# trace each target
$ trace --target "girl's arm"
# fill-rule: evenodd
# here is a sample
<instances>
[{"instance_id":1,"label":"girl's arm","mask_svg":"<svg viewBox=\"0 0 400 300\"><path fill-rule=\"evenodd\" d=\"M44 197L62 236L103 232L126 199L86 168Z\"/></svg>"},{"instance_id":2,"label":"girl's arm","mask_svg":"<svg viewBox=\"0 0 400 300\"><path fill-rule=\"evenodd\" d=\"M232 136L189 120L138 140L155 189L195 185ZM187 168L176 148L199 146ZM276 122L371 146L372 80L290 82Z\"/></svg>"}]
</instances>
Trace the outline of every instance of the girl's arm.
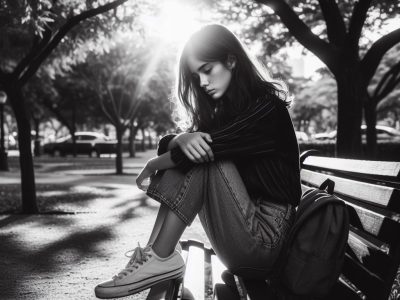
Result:
<instances>
[{"instance_id":1,"label":"girl's arm","mask_svg":"<svg viewBox=\"0 0 400 300\"><path fill-rule=\"evenodd\" d=\"M176 166L176 163L173 162L171 158L171 152L169 151L159 156L153 158L148 161L136 179L137 186L142 190L146 191L148 186L147 184L143 184L144 181L151 178L157 170L162 170L172 168Z\"/></svg>"},{"instance_id":2,"label":"girl's arm","mask_svg":"<svg viewBox=\"0 0 400 300\"><path fill-rule=\"evenodd\" d=\"M214 156L212 151L208 143L212 143L212 140L210 134L202 132L185 132L178 134L169 134L162 137L158 144L157 155L159 156L179 146L183 153L192 161L198 163L208 162L214 160Z\"/></svg>"},{"instance_id":3,"label":"girl's arm","mask_svg":"<svg viewBox=\"0 0 400 300\"><path fill-rule=\"evenodd\" d=\"M210 133L212 141L209 145L216 159L223 159L240 158L245 159L252 156L266 155L280 151L277 138L282 135L286 135L290 142L289 148L298 148L295 136L294 129L287 111L286 110L287 117L283 114L277 113L278 105L272 99L269 101L260 101L244 112L233 121L226 125ZM194 164L195 162L191 160L178 147L171 149L171 158L176 163L178 168L184 172L188 171ZM284 122L284 129L277 125ZM283 117L288 120L278 120Z\"/></svg>"},{"instance_id":4,"label":"girl's arm","mask_svg":"<svg viewBox=\"0 0 400 300\"><path fill-rule=\"evenodd\" d=\"M148 168L154 172L158 170L162 170L172 168L176 166L176 163L173 162L171 158L171 152L169 151L159 156L152 158L147 162L146 166L148 166Z\"/></svg>"}]
</instances>

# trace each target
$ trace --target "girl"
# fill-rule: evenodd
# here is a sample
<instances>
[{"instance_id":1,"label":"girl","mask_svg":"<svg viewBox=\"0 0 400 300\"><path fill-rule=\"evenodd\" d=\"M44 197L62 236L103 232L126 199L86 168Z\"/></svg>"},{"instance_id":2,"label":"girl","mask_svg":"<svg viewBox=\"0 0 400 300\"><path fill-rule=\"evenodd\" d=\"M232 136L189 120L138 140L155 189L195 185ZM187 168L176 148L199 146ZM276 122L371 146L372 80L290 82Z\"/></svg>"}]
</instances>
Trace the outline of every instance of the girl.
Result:
<instances>
[{"instance_id":1,"label":"girl","mask_svg":"<svg viewBox=\"0 0 400 300\"><path fill-rule=\"evenodd\" d=\"M279 85L268 80L263 69L248 55L244 47L232 32L220 25L207 25L192 35L184 47L180 57L177 80L177 97L184 110L179 123L186 129L183 133L164 136L159 142L158 156L149 160L136 179L138 187L147 191L147 195L159 201L161 205L148 244L145 248L137 248L125 268L110 280L100 284L94 289L98 297L116 297L136 293L161 281L182 276L185 266L177 244L186 227L190 225L197 213L212 246L221 260L231 272L240 276L262 279L268 278L273 272L284 242L295 216L295 210L301 195L298 146L292 123L287 108L286 92ZM152 180L147 190L143 183L147 178Z\"/></svg>"}]
</instances>

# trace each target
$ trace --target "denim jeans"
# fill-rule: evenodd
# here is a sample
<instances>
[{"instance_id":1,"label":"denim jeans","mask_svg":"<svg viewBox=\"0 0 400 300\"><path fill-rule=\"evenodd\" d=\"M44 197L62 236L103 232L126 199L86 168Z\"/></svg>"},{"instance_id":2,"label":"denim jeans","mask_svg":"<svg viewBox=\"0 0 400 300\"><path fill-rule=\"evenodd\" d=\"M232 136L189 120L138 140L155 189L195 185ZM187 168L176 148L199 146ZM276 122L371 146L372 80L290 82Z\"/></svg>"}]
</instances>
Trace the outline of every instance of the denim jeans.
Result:
<instances>
[{"instance_id":1,"label":"denim jeans","mask_svg":"<svg viewBox=\"0 0 400 300\"><path fill-rule=\"evenodd\" d=\"M228 160L222 160L213 162L198 164L185 174L174 168L161 171L154 176L147 191L147 195L165 204L172 210L189 226L198 214L203 227L216 254L230 271L237 275L250 278L263 279L269 277L282 249L283 243L294 220L295 209L292 205L275 203L268 199L251 199L239 173L234 163Z\"/></svg>"}]
</instances>

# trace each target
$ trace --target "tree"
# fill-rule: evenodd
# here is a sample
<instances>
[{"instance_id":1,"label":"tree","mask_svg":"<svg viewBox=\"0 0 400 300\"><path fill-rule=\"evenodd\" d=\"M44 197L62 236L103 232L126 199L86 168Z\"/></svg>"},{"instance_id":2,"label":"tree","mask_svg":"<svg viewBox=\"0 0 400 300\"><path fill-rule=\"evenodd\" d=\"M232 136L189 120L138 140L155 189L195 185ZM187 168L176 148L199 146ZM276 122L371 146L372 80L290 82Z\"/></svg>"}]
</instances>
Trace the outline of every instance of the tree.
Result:
<instances>
[{"instance_id":1,"label":"tree","mask_svg":"<svg viewBox=\"0 0 400 300\"><path fill-rule=\"evenodd\" d=\"M100 107L97 100L97 96L91 89L87 82L83 81L76 72L69 72L62 76L58 75L52 82L57 93L57 97L44 97L40 100L46 108L53 113L56 118L68 129L72 137L73 143L73 153L76 157L76 145L75 132L81 127L85 126L96 127L100 124L104 123L106 119L102 114Z\"/></svg>"},{"instance_id":2,"label":"tree","mask_svg":"<svg viewBox=\"0 0 400 300\"><path fill-rule=\"evenodd\" d=\"M23 213L34 213L38 212L36 201L35 179L31 149L31 128L25 99L21 90L49 56L55 53L55 50L61 43L64 49L76 48L75 41L95 40L99 31L112 31L106 25L108 21L110 25L120 23L116 8L128 0L116 0L103 5L97 1L74 2L30 1L16 1L0 0L0 33L2 40L0 47L0 54L2 58L0 65L0 88L6 92L17 122L20 156L22 209ZM79 30L75 30L79 24L89 19L93 22L86 22L86 28ZM94 17L112 11L114 13L109 13L103 20Z\"/></svg>"},{"instance_id":3,"label":"tree","mask_svg":"<svg viewBox=\"0 0 400 300\"><path fill-rule=\"evenodd\" d=\"M377 32L385 21L396 16L400 10L398 4L394 1L378 1L366 0L354 2L349 0L337 2L333 0L305 1L294 0L258 0L254 2L238 1L231 14L233 19L246 23L244 20L246 16L254 16L247 23L249 39L255 39L262 36L267 52L273 53L283 45L289 45L295 40L316 55L329 69L337 82L338 96L338 116L337 155L351 157L361 154L361 126L363 102L366 98L367 88L384 54L397 43L400 42L400 29L396 29L373 42L363 43L368 37L363 33L374 28Z\"/></svg>"},{"instance_id":4,"label":"tree","mask_svg":"<svg viewBox=\"0 0 400 300\"><path fill-rule=\"evenodd\" d=\"M337 91L335 81L331 75L325 74L319 80L310 82L296 93L296 95L292 111L294 124L297 122L298 129L301 130L301 124L309 124L314 121L317 131L328 131L336 128L337 100Z\"/></svg>"},{"instance_id":5,"label":"tree","mask_svg":"<svg viewBox=\"0 0 400 300\"><path fill-rule=\"evenodd\" d=\"M82 79L90 85L98 98L101 109L108 120L115 128L117 138L116 163L116 174L123 174L122 147L122 139L125 131L130 127L132 135L138 131L134 125L136 120L137 126L147 126L139 116L145 111L146 102L159 97L166 96L172 83L171 78L172 69L166 69L164 61L171 61L168 56L173 53L166 47L161 47L149 37L144 39L122 36L119 41L116 37L115 45L105 53L99 54L93 54L89 56L86 63L79 66L79 73L83 76ZM152 115L153 111L148 111L147 115Z\"/></svg>"},{"instance_id":6,"label":"tree","mask_svg":"<svg viewBox=\"0 0 400 300\"><path fill-rule=\"evenodd\" d=\"M395 88L399 86L400 80L400 62L399 58L400 50L400 44L399 44L389 51L383 58L368 88L367 98L364 109L365 119L367 126L367 152L370 158L374 158L377 153L376 125L377 115L377 106L384 100L386 100L384 104L380 108L385 107L387 110L389 107L393 108L396 114L396 101L399 107L399 100L393 99ZM391 100L387 99L392 92Z\"/></svg>"}]
</instances>

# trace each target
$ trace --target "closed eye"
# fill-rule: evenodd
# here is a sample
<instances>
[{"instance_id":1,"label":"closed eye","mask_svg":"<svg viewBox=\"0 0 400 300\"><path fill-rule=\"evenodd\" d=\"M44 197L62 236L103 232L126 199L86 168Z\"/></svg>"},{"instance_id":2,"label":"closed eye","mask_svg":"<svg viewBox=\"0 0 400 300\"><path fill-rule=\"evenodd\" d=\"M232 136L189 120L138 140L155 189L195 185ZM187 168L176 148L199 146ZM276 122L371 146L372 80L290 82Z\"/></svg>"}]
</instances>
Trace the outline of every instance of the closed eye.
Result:
<instances>
[{"instance_id":1,"label":"closed eye","mask_svg":"<svg viewBox=\"0 0 400 300\"><path fill-rule=\"evenodd\" d=\"M210 67L206 69L203 69L203 71L205 74L209 74L211 72L212 68L213 67Z\"/></svg>"}]
</instances>

